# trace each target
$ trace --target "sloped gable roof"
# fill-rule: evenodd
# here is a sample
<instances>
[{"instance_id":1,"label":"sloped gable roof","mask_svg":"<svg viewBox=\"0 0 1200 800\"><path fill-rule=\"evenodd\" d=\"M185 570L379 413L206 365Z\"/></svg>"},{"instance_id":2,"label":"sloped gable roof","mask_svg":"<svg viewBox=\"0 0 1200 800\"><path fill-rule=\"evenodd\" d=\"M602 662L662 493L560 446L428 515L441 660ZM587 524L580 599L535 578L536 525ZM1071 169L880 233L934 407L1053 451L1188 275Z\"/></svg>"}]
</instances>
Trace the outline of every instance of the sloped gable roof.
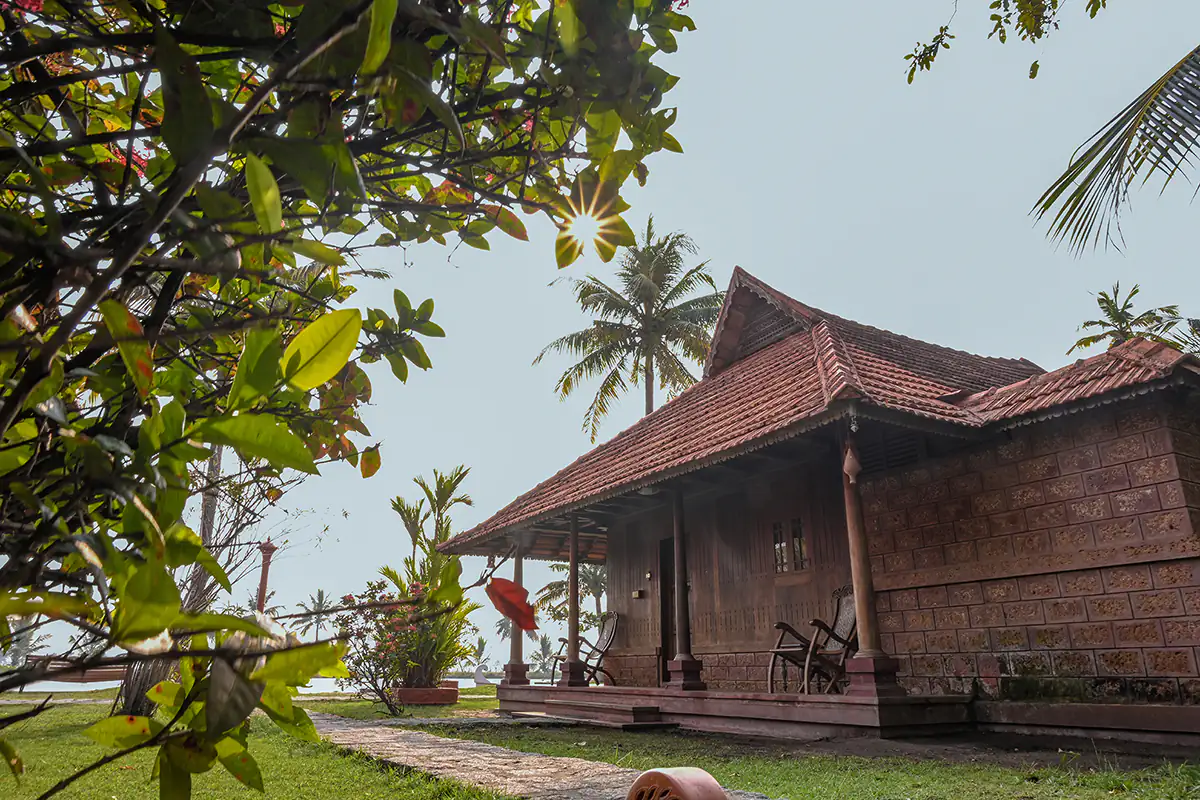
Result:
<instances>
[{"instance_id":1,"label":"sloped gable roof","mask_svg":"<svg viewBox=\"0 0 1200 800\"><path fill-rule=\"evenodd\" d=\"M845 319L799 303L738 269L734 274L714 336L713 346L703 379L677 397L524 494L479 525L440 546L448 552L469 552L473 543L764 447L837 417L849 400L949 425L979 428L1168 378L1183 364L1195 372L1197 360L1163 345L1137 340L1047 374L1028 360L984 357L935 345Z\"/></svg>"}]
</instances>

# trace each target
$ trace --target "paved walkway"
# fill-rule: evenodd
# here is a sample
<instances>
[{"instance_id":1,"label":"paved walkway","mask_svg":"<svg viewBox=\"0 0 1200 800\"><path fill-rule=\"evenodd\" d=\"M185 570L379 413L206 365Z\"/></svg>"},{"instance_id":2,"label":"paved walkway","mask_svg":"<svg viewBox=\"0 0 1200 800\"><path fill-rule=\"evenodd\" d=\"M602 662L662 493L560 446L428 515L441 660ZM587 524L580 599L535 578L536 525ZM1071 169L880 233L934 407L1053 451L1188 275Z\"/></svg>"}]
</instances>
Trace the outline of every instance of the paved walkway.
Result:
<instances>
[{"instance_id":1,"label":"paved walkway","mask_svg":"<svg viewBox=\"0 0 1200 800\"><path fill-rule=\"evenodd\" d=\"M580 759L525 753L478 742L444 738L420 731L402 730L400 726L355 720L309 711L322 737L337 745L358 751L370 757L401 767L486 788L500 793L537 800L623 800L640 771ZM728 793L739 800L765 800L765 796L737 791ZM433 720L425 719L414 721L429 725Z\"/></svg>"}]
</instances>

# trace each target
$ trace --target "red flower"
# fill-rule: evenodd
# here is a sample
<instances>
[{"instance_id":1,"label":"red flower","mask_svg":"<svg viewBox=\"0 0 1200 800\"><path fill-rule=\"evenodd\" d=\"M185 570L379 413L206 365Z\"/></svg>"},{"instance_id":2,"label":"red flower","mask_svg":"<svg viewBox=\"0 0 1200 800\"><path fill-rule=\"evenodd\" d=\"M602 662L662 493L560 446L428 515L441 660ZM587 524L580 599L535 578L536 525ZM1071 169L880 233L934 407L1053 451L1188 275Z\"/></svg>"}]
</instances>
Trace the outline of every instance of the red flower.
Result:
<instances>
[{"instance_id":1,"label":"red flower","mask_svg":"<svg viewBox=\"0 0 1200 800\"><path fill-rule=\"evenodd\" d=\"M18 9L37 13L43 11L44 0L0 0L0 5L11 7Z\"/></svg>"},{"instance_id":2,"label":"red flower","mask_svg":"<svg viewBox=\"0 0 1200 800\"><path fill-rule=\"evenodd\" d=\"M528 591L523 587L507 579L493 577L489 582L485 591L495 607L505 616L512 620L513 624L523 631L535 630L538 628L534 615L534 610L528 601Z\"/></svg>"}]
</instances>

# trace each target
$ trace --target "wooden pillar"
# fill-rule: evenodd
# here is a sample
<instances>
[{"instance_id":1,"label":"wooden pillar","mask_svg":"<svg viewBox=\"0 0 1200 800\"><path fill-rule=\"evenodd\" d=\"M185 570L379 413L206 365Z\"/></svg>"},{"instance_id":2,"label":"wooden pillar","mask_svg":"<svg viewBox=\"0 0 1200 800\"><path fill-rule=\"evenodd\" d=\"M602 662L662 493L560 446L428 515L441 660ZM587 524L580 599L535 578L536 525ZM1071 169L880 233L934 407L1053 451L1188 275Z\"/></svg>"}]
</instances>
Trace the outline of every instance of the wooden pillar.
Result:
<instances>
[{"instance_id":1,"label":"wooden pillar","mask_svg":"<svg viewBox=\"0 0 1200 800\"><path fill-rule=\"evenodd\" d=\"M702 663L691 654L691 645L689 600L689 579L686 554L686 537L683 496L678 489L673 494L673 519L675 616L676 652L674 659L668 662L668 687L683 690L702 690L706 688L701 678Z\"/></svg>"},{"instance_id":2,"label":"wooden pillar","mask_svg":"<svg viewBox=\"0 0 1200 800\"><path fill-rule=\"evenodd\" d=\"M559 686L587 686L587 681L584 674L584 666L579 659L579 570L579 544L578 516L571 513L570 518L569 549L568 603L568 629L566 659L563 663Z\"/></svg>"},{"instance_id":3,"label":"wooden pillar","mask_svg":"<svg viewBox=\"0 0 1200 800\"><path fill-rule=\"evenodd\" d=\"M886 696L904 694L904 689L895 681L899 663L881 650L875 596L869 551L864 522L860 489L857 479L862 468L852 434L847 437L842 468L846 519L859 648L855 657L848 660L847 667L851 683L848 694Z\"/></svg>"},{"instance_id":4,"label":"wooden pillar","mask_svg":"<svg viewBox=\"0 0 1200 800\"><path fill-rule=\"evenodd\" d=\"M504 677L501 684L508 685L528 685L528 667L523 658L523 643L525 632L521 630L510 619L510 656L509 661L504 668ZM514 545L513 564L513 582L523 588L523 551L522 544L519 539Z\"/></svg>"}]
</instances>

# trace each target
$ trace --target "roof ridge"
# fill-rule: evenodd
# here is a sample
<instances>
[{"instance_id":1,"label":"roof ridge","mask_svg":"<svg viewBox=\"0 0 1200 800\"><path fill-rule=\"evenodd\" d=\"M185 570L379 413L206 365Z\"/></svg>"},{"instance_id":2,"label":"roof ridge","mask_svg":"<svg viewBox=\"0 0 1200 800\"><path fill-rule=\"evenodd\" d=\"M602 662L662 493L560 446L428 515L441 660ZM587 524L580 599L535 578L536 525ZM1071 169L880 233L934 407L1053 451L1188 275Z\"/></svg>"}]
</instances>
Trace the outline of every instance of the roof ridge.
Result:
<instances>
[{"instance_id":1,"label":"roof ridge","mask_svg":"<svg viewBox=\"0 0 1200 800\"><path fill-rule=\"evenodd\" d=\"M811 330L816 356L816 363L827 403L839 399L871 397L859 375L853 359L841 338L833 329L826 320L820 319Z\"/></svg>"}]
</instances>

